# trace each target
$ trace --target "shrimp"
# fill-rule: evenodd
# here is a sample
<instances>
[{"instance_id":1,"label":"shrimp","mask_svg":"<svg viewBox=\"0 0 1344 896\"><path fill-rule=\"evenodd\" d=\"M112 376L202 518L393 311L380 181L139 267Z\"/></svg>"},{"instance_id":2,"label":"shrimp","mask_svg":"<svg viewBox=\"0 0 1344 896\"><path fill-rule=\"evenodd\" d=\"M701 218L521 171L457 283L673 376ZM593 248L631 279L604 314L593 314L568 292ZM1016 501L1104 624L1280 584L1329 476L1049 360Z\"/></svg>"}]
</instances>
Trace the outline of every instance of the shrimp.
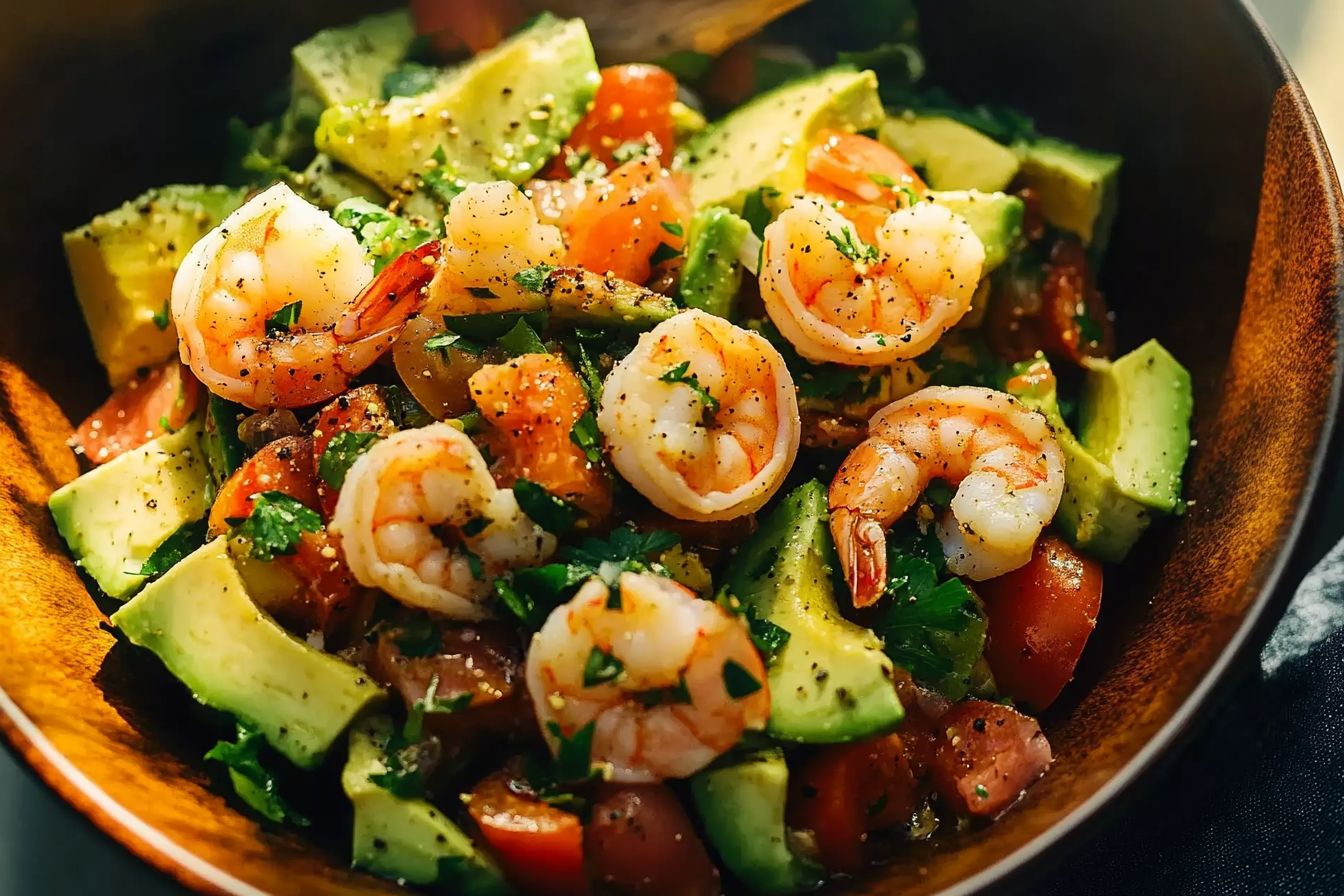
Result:
<instances>
[{"instance_id":1,"label":"shrimp","mask_svg":"<svg viewBox=\"0 0 1344 896\"><path fill-rule=\"evenodd\" d=\"M653 573L621 573L618 593L612 593L600 578L590 579L571 601L555 610L532 639L525 674L538 719L554 749L559 735L568 738L592 722L592 762L609 766L612 781L649 782L690 776L737 743L744 731L764 729L771 707L764 665L744 621L713 602L700 599L684 586Z\"/></svg>"},{"instance_id":2,"label":"shrimp","mask_svg":"<svg viewBox=\"0 0 1344 896\"><path fill-rule=\"evenodd\" d=\"M254 409L307 406L325 401L345 391L350 381L371 366L395 341L403 324L420 306L420 290L433 274L433 244L397 259L375 279L354 234L279 183L245 203L190 249L173 283L170 302L182 360L214 394Z\"/></svg>"},{"instance_id":3,"label":"shrimp","mask_svg":"<svg viewBox=\"0 0 1344 896\"><path fill-rule=\"evenodd\" d=\"M485 366L470 376L469 387L486 424L485 441L491 455L496 458L490 470L500 484L509 487L519 478L529 479L584 510L588 522L600 522L611 509L611 482L599 463L593 463L572 437L575 424L590 408L580 379L562 357L549 354L526 354L502 364Z\"/></svg>"},{"instance_id":4,"label":"shrimp","mask_svg":"<svg viewBox=\"0 0 1344 896\"><path fill-rule=\"evenodd\" d=\"M454 316L471 314L534 311L544 306L542 299L513 280L515 274L542 264L559 265L564 248L559 228L539 222L534 204L512 183L503 181L470 185L452 200L445 220L446 236L443 242L443 263L429 289L429 310Z\"/></svg>"},{"instance_id":5,"label":"shrimp","mask_svg":"<svg viewBox=\"0 0 1344 896\"><path fill-rule=\"evenodd\" d=\"M438 423L419 429L402 431L376 444L350 468L340 493L330 529L340 536L350 570L361 584L381 589L406 605L431 610L469 622L490 617L490 581L508 568L540 564L556 550L556 539L523 515L511 490L497 488L478 449L464 433L448 424Z\"/></svg>"},{"instance_id":6,"label":"shrimp","mask_svg":"<svg viewBox=\"0 0 1344 896\"><path fill-rule=\"evenodd\" d=\"M641 336L636 348L617 364L604 383L598 422L616 469L655 506L678 519L705 521L732 519L759 510L780 487L796 456L800 438L799 411L792 378L780 353L761 336L702 311L692 310L678 314Z\"/></svg>"},{"instance_id":7,"label":"shrimp","mask_svg":"<svg viewBox=\"0 0 1344 896\"><path fill-rule=\"evenodd\" d=\"M1065 486L1063 456L1045 417L1022 406L1009 395L982 387L934 387L922 390L879 411L869 422L869 437L846 458L829 488L830 526L857 607L870 605L882 595L887 579L885 530L912 506L932 479L941 478L958 489L937 528L950 572L980 581L1001 575L1027 564L1040 531L1053 519Z\"/></svg>"},{"instance_id":8,"label":"shrimp","mask_svg":"<svg viewBox=\"0 0 1344 896\"><path fill-rule=\"evenodd\" d=\"M760 275L761 294L771 320L801 355L810 360L858 366L878 366L914 358L931 348L938 338L965 315L980 279L985 256L984 246L964 219L940 205L924 202L891 213L877 230L875 247L864 244L850 223L828 204L801 197L765 230L764 265Z\"/></svg>"}]
</instances>

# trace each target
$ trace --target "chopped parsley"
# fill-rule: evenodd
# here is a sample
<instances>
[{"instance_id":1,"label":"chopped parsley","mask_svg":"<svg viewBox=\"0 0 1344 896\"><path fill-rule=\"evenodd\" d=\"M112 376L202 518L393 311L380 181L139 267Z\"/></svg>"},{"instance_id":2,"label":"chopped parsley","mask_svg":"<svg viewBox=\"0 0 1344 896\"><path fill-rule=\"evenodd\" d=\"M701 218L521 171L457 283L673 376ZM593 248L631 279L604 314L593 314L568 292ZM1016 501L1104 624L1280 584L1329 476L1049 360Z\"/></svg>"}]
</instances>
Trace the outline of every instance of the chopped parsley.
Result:
<instances>
[{"instance_id":1,"label":"chopped parsley","mask_svg":"<svg viewBox=\"0 0 1344 896\"><path fill-rule=\"evenodd\" d=\"M342 488L350 468L361 455L369 450L383 437L376 432L357 432L343 431L336 434L330 441L319 459L318 470L321 479L330 487L338 490Z\"/></svg>"},{"instance_id":2,"label":"chopped parsley","mask_svg":"<svg viewBox=\"0 0 1344 896\"><path fill-rule=\"evenodd\" d=\"M409 392L400 386L393 385L387 387L389 408L394 421L398 429L407 429L422 428L438 421L430 414L414 398Z\"/></svg>"},{"instance_id":3,"label":"chopped parsley","mask_svg":"<svg viewBox=\"0 0 1344 896\"><path fill-rule=\"evenodd\" d=\"M470 538L478 536L488 528L493 521L488 518L483 516L473 518L460 527L463 536Z\"/></svg>"},{"instance_id":4,"label":"chopped parsley","mask_svg":"<svg viewBox=\"0 0 1344 896\"><path fill-rule=\"evenodd\" d=\"M154 313L152 317L153 322L159 331L165 331L172 321L170 304L170 300L165 299L161 310Z\"/></svg>"},{"instance_id":5,"label":"chopped parsley","mask_svg":"<svg viewBox=\"0 0 1344 896\"><path fill-rule=\"evenodd\" d=\"M683 253L682 250L676 249L661 241L650 258L650 265L655 267L665 262L681 257Z\"/></svg>"},{"instance_id":6,"label":"chopped parsley","mask_svg":"<svg viewBox=\"0 0 1344 896\"><path fill-rule=\"evenodd\" d=\"M684 384L688 386L704 407L703 422L708 426L713 420L714 416L720 409L720 402L701 386L695 374L688 374L690 362L684 361L665 372L659 379L663 382Z\"/></svg>"},{"instance_id":7,"label":"chopped parsley","mask_svg":"<svg viewBox=\"0 0 1344 896\"><path fill-rule=\"evenodd\" d=\"M353 231L368 260L372 262L375 275L398 257L434 239L436 234L415 225L405 219L362 197L353 197L338 204L332 214L337 223Z\"/></svg>"},{"instance_id":8,"label":"chopped parsley","mask_svg":"<svg viewBox=\"0 0 1344 896\"><path fill-rule=\"evenodd\" d=\"M252 808L269 820L278 823L290 822L303 828L310 824L309 820L297 812L280 796L275 778L261 763L260 752L265 743L265 738L259 729L239 719L236 726L236 742L220 741L204 755L204 759L222 762L227 768L237 795Z\"/></svg>"},{"instance_id":9,"label":"chopped parsley","mask_svg":"<svg viewBox=\"0 0 1344 896\"><path fill-rule=\"evenodd\" d=\"M593 410L587 410L572 426L570 434L570 441L582 450L590 463L597 464L602 463L601 436Z\"/></svg>"},{"instance_id":10,"label":"chopped parsley","mask_svg":"<svg viewBox=\"0 0 1344 896\"><path fill-rule=\"evenodd\" d=\"M421 177L427 189L445 206L468 186L468 181L461 177L454 165L450 164L443 146L439 144L431 155L430 160L434 164L426 165Z\"/></svg>"},{"instance_id":11,"label":"chopped parsley","mask_svg":"<svg viewBox=\"0 0 1344 896\"><path fill-rule=\"evenodd\" d=\"M302 301L300 300L285 305L266 320L265 325L265 331L268 338L287 336L298 321L302 308Z\"/></svg>"},{"instance_id":12,"label":"chopped parsley","mask_svg":"<svg viewBox=\"0 0 1344 896\"><path fill-rule=\"evenodd\" d=\"M649 144L644 141L628 141L616 147L612 153L612 158L618 165L623 164L648 154L650 150Z\"/></svg>"},{"instance_id":13,"label":"chopped parsley","mask_svg":"<svg viewBox=\"0 0 1344 896\"><path fill-rule=\"evenodd\" d=\"M398 67L384 76L382 81L383 99L390 99L397 96L416 96L428 92L444 72L440 69L409 60L401 63Z\"/></svg>"},{"instance_id":14,"label":"chopped parsley","mask_svg":"<svg viewBox=\"0 0 1344 896\"><path fill-rule=\"evenodd\" d=\"M660 222L660 225L665 231L674 236L680 238L684 237L684 231L682 225L678 222Z\"/></svg>"},{"instance_id":15,"label":"chopped parsley","mask_svg":"<svg viewBox=\"0 0 1344 896\"><path fill-rule=\"evenodd\" d=\"M445 316L445 331L430 337L423 342L423 348L427 351L437 351L442 353L446 356L450 347L469 354L476 355L482 354L486 347L481 343L461 335L448 329L450 317Z\"/></svg>"},{"instance_id":16,"label":"chopped parsley","mask_svg":"<svg viewBox=\"0 0 1344 896\"><path fill-rule=\"evenodd\" d=\"M203 519L183 524L156 547L138 571L131 574L158 578L187 556L205 544L209 519Z\"/></svg>"},{"instance_id":17,"label":"chopped parsley","mask_svg":"<svg viewBox=\"0 0 1344 896\"><path fill-rule=\"evenodd\" d=\"M488 287L468 287L467 290L474 298L483 299L495 299L499 297Z\"/></svg>"},{"instance_id":18,"label":"chopped parsley","mask_svg":"<svg viewBox=\"0 0 1344 896\"><path fill-rule=\"evenodd\" d=\"M791 636L790 632L772 621L759 616L754 607L748 607L746 614L749 629L753 642L763 655L769 656L778 652L789 640Z\"/></svg>"},{"instance_id":19,"label":"chopped parsley","mask_svg":"<svg viewBox=\"0 0 1344 896\"><path fill-rule=\"evenodd\" d=\"M951 502L956 490L953 486L940 478L934 478L928 483L922 495L925 501L937 508L947 507Z\"/></svg>"},{"instance_id":20,"label":"chopped parsley","mask_svg":"<svg viewBox=\"0 0 1344 896\"><path fill-rule=\"evenodd\" d=\"M595 646L590 653L585 663L583 674L583 687L592 688L612 682L621 676L624 672L624 665L619 659Z\"/></svg>"},{"instance_id":21,"label":"chopped parsley","mask_svg":"<svg viewBox=\"0 0 1344 896\"><path fill-rule=\"evenodd\" d=\"M443 632L434 620L422 614L414 617L392 630L392 640L403 657L420 658L434 656L443 651Z\"/></svg>"},{"instance_id":22,"label":"chopped parsley","mask_svg":"<svg viewBox=\"0 0 1344 896\"><path fill-rule=\"evenodd\" d=\"M463 548L463 553L468 564L469 570L473 578L477 580L484 580L484 563L478 555L470 550Z\"/></svg>"},{"instance_id":23,"label":"chopped parsley","mask_svg":"<svg viewBox=\"0 0 1344 896\"><path fill-rule=\"evenodd\" d=\"M669 705L692 705L692 700L684 674L675 685L651 689L641 692L639 696L642 705L646 707Z\"/></svg>"},{"instance_id":24,"label":"chopped parsley","mask_svg":"<svg viewBox=\"0 0 1344 896\"><path fill-rule=\"evenodd\" d=\"M744 667L732 659L725 661L722 670L722 675L726 690L730 698L735 700L742 699L761 690L762 684Z\"/></svg>"},{"instance_id":25,"label":"chopped parsley","mask_svg":"<svg viewBox=\"0 0 1344 896\"><path fill-rule=\"evenodd\" d=\"M834 244L840 252L853 262L858 263L872 263L877 261L879 255L875 246L863 245L850 227L846 226L841 228L840 235L828 232L825 237Z\"/></svg>"},{"instance_id":26,"label":"chopped parsley","mask_svg":"<svg viewBox=\"0 0 1344 896\"><path fill-rule=\"evenodd\" d=\"M526 354L545 354L549 351L536 332L525 319L520 318L508 332L497 338L496 343L513 357Z\"/></svg>"},{"instance_id":27,"label":"chopped parsley","mask_svg":"<svg viewBox=\"0 0 1344 896\"><path fill-rule=\"evenodd\" d=\"M514 274L513 281L523 289L533 293L544 293L546 282L556 268L552 265L542 263Z\"/></svg>"},{"instance_id":28,"label":"chopped parsley","mask_svg":"<svg viewBox=\"0 0 1344 896\"><path fill-rule=\"evenodd\" d=\"M591 721L567 738L558 724L553 721L548 721L545 728L557 742L557 748L550 775L557 784L591 780L593 773L591 758L592 744L595 732L595 721Z\"/></svg>"},{"instance_id":29,"label":"chopped parsley","mask_svg":"<svg viewBox=\"0 0 1344 896\"><path fill-rule=\"evenodd\" d=\"M520 508L529 518L543 529L559 537L563 537L572 531L582 512L577 506L555 495L540 485L525 478L520 478L513 484L513 492Z\"/></svg>"},{"instance_id":30,"label":"chopped parsley","mask_svg":"<svg viewBox=\"0 0 1344 896\"><path fill-rule=\"evenodd\" d=\"M315 533L321 530L322 524L319 514L283 492L268 491L249 496L253 503L250 515L243 519L228 519L235 536L246 538L251 542L250 555L253 559L269 562L277 556L293 555L303 532Z\"/></svg>"},{"instance_id":31,"label":"chopped parsley","mask_svg":"<svg viewBox=\"0 0 1344 896\"><path fill-rule=\"evenodd\" d=\"M750 225L753 232L759 239L764 240L764 231L772 219L772 215L765 200L776 198L780 195L780 191L772 187L764 186L758 190L748 193L743 204L742 217Z\"/></svg>"},{"instance_id":32,"label":"chopped parsley","mask_svg":"<svg viewBox=\"0 0 1344 896\"><path fill-rule=\"evenodd\" d=\"M866 177L879 186L886 188L894 188L897 182L892 177L878 173L872 172L867 172Z\"/></svg>"},{"instance_id":33,"label":"chopped parsley","mask_svg":"<svg viewBox=\"0 0 1344 896\"><path fill-rule=\"evenodd\" d=\"M982 784L977 784L974 789L976 796L982 799L987 799L989 795L988 791Z\"/></svg>"},{"instance_id":34,"label":"chopped parsley","mask_svg":"<svg viewBox=\"0 0 1344 896\"><path fill-rule=\"evenodd\" d=\"M425 697L416 701L411 708L411 712L423 714L448 714L460 712L469 708L474 698L474 694L468 691L448 699L443 699L438 696L438 689L440 682L439 676L435 674L431 678Z\"/></svg>"}]
</instances>

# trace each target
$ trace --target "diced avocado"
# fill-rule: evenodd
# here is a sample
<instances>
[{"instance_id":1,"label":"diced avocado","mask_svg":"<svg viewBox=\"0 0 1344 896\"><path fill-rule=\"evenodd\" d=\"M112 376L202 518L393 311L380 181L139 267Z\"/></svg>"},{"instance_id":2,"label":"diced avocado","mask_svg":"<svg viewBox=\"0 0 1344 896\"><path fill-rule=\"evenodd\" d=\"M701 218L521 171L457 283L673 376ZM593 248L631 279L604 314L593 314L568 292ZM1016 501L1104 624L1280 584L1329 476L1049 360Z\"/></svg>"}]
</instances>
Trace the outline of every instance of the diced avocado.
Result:
<instances>
[{"instance_id":1,"label":"diced avocado","mask_svg":"<svg viewBox=\"0 0 1344 896\"><path fill-rule=\"evenodd\" d=\"M527 313L548 309L553 320L585 326L604 327L615 326L646 330L674 316L678 310L675 301L663 294L614 277L609 277L579 268L563 267L553 269L543 275L537 273L537 283L528 292L530 303L509 310Z\"/></svg>"},{"instance_id":2,"label":"diced avocado","mask_svg":"<svg viewBox=\"0 0 1344 896\"><path fill-rule=\"evenodd\" d=\"M922 170L929 187L936 190L976 190L991 193L1006 189L1018 172L1020 164L1018 154L961 122L937 116L921 117L907 115L889 117L879 129L879 140L899 154L911 165Z\"/></svg>"},{"instance_id":3,"label":"diced avocado","mask_svg":"<svg viewBox=\"0 0 1344 896\"><path fill-rule=\"evenodd\" d=\"M1037 361L1023 363L1023 372L1008 381L1007 390L1028 407L1043 414L1051 426L1064 458L1065 468L1065 491L1053 522L1068 542L1086 553L1108 562L1120 562L1149 525L1152 518L1150 510L1120 491L1111 469L1082 445L1063 420L1057 401L1056 382L1047 361L1038 357Z\"/></svg>"},{"instance_id":4,"label":"diced avocado","mask_svg":"<svg viewBox=\"0 0 1344 896\"><path fill-rule=\"evenodd\" d=\"M1022 241L1022 229L1025 206L1021 199L1001 192L985 193L974 190L930 192L929 200L944 206L966 219L985 247L985 260L982 270L982 277L987 275L1005 262L1011 254L1019 248Z\"/></svg>"},{"instance_id":5,"label":"diced avocado","mask_svg":"<svg viewBox=\"0 0 1344 896\"><path fill-rule=\"evenodd\" d=\"M686 143L676 154L677 163L692 176L691 197L697 208L720 204L739 214L748 193L767 185L787 195L803 189L806 173L806 156L818 131L831 128L852 132L878 127L884 117L875 74L840 65L760 95Z\"/></svg>"},{"instance_id":6,"label":"diced avocado","mask_svg":"<svg viewBox=\"0 0 1344 896\"><path fill-rule=\"evenodd\" d=\"M201 703L232 714L254 725L276 749L300 767L314 768L349 724L385 695L362 671L293 637L253 603L221 537L190 554L113 615L112 622L135 644L154 652L173 675L184 683Z\"/></svg>"},{"instance_id":7,"label":"diced avocado","mask_svg":"<svg viewBox=\"0 0 1344 896\"><path fill-rule=\"evenodd\" d=\"M329 212L341 203L351 199L362 199L384 206L388 201L388 196L377 185L355 172L337 165L329 156L318 154L303 172L293 175L289 180L291 186L312 203Z\"/></svg>"},{"instance_id":8,"label":"diced avocado","mask_svg":"<svg viewBox=\"0 0 1344 896\"><path fill-rule=\"evenodd\" d=\"M173 278L180 263L193 245L242 203L245 189L191 185L175 185L152 190L64 235L64 246L77 294L97 355L114 387L130 379L138 368L151 366L172 357L177 352L177 335L167 310Z\"/></svg>"},{"instance_id":9,"label":"diced avocado","mask_svg":"<svg viewBox=\"0 0 1344 896\"><path fill-rule=\"evenodd\" d=\"M228 479L246 460L246 448L238 436L238 426L250 412L242 406L211 394L208 399L201 439L201 444L206 462L217 488L222 486Z\"/></svg>"},{"instance_id":10,"label":"diced avocado","mask_svg":"<svg viewBox=\"0 0 1344 896\"><path fill-rule=\"evenodd\" d=\"M331 106L352 104L382 98L384 78L400 64L415 36L415 28L407 9L368 17L352 25L324 30L293 48L293 80L290 116L295 128L303 134L311 134L324 110Z\"/></svg>"},{"instance_id":11,"label":"diced avocado","mask_svg":"<svg viewBox=\"0 0 1344 896\"><path fill-rule=\"evenodd\" d=\"M1118 176L1122 161L1121 156L1090 151L1065 142L1051 139L1039 139L1021 146L1020 182L1040 193L1042 214L1050 224L1080 236L1086 244L1105 246L1118 201Z\"/></svg>"},{"instance_id":12,"label":"diced avocado","mask_svg":"<svg viewBox=\"0 0 1344 896\"><path fill-rule=\"evenodd\" d=\"M48 502L58 529L77 561L109 596L122 601L135 593L147 579L137 574L154 550L181 526L204 517L209 507L209 475L200 446L201 426L194 421L175 433L165 435L90 471L54 492Z\"/></svg>"},{"instance_id":13,"label":"diced avocado","mask_svg":"<svg viewBox=\"0 0 1344 896\"><path fill-rule=\"evenodd\" d=\"M669 113L672 117L674 138L677 146L705 130L709 124L702 113L682 102L676 100L669 108Z\"/></svg>"},{"instance_id":14,"label":"diced avocado","mask_svg":"<svg viewBox=\"0 0 1344 896\"><path fill-rule=\"evenodd\" d=\"M815 479L787 495L739 552L725 578L728 593L748 614L769 621L789 632L789 640L774 656L768 670L772 710L766 733L780 740L809 743L847 742L889 731L901 722L905 714L894 687L893 668L880 639L872 632L840 616L831 577L837 561L828 527L827 488Z\"/></svg>"},{"instance_id":15,"label":"diced avocado","mask_svg":"<svg viewBox=\"0 0 1344 896\"><path fill-rule=\"evenodd\" d=\"M753 754L736 764L712 767L695 775L691 780L691 794L706 835L722 863L749 891L766 896L785 896L818 888L826 879L826 872L819 864L792 851L787 840L785 817L789 773L782 750L768 750Z\"/></svg>"},{"instance_id":16,"label":"diced avocado","mask_svg":"<svg viewBox=\"0 0 1344 896\"><path fill-rule=\"evenodd\" d=\"M1151 340L1114 362L1097 359L1086 361L1088 372L1080 413L1080 440L1097 459L1110 467L1120 490L1127 496L1152 509L1167 513L1175 512L1181 500L1181 474L1190 449L1190 423L1193 407L1191 380L1189 373L1157 340Z\"/></svg>"},{"instance_id":17,"label":"diced avocado","mask_svg":"<svg viewBox=\"0 0 1344 896\"><path fill-rule=\"evenodd\" d=\"M690 308L697 308L727 319L732 319L736 300L742 281L742 266L738 258L744 243L753 233L747 221L723 207L712 206L698 210L692 219L687 240L687 250L680 281L680 293L684 304Z\"/></svg>"},{"instance_id":18,"label":"diced avocado","mask_svg":"<svg viewBox=\"0 0 1344 896\"><path fill-rule=\"evenodd\" d=\"M349 758L342 775L343 790L354 806L353 865L391 879L435 887L446 892L468 896L503 896L514 892L494 862L473 844L469 837L425 799L401 799L369 779L386 771L385 747L392 732L392 722L383 716L360 724L351 732Z\"/></svg>"},{"instance_id":19,"label":"diced avocado","mask_svg":"<svg viewBox=\"0 0 1344 896\"><path fill-rule=\"evenodd\" d=\"M413 174L423 171L438 146L442 146L452 176L474 183L506 179L518 184L535 175L545 162L559 151L560 145L588 109L600 80L591 43L582 20L560 20L548 15L491 50L477 56L427 94L378 102L332 106L323 113L315 137L316 147L371 179L389 192L398 192Z\"/></svg>"}]
</instances>

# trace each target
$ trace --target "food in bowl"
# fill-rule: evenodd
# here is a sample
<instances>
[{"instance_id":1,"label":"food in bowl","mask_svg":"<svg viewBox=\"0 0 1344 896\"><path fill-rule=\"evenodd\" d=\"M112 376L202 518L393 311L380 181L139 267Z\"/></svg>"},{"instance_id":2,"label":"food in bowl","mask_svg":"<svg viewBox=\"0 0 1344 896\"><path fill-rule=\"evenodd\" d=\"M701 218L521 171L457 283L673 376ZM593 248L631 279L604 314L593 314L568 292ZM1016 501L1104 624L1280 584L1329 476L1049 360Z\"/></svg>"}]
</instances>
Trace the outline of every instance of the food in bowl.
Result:
<instances>
[{"instance_id":1,"label":"food in bowl","mask_svg":"<svg viewBox=\"0 0 1344 896\"><path fill-rule=\"evenodd\" d=\"M812 890L944 825L983 824L1007 811L1050 766L1050 746L1034 716L1058 699L1096 622L1105 564L1120 563L1154 518L1179 513L1192 398L1185 369L1154 340L1115 359L1110 314L1093 280L1114 214L1119 158L1037 135L1027 119L912 87L917 49L902 43L816 67L804 56L753 43L713 61L686 56L599 69L583 21L542 16L469 59L445 60L429 53L402 12L323 32L295 48L292 96L276 121L229 129L235 148L222 186L163 186L65 236L75 286L114 393L71 439L91 469L51 497L51 511L76 560L117 608L112 623L207 705L236 719L236 735L211 748L244 805L272 824L308 825L312 792L341 788L351 808L353 864L395 879L474 892L718 892L729 878L761 894Z\"/></svg>"}]
</instances>

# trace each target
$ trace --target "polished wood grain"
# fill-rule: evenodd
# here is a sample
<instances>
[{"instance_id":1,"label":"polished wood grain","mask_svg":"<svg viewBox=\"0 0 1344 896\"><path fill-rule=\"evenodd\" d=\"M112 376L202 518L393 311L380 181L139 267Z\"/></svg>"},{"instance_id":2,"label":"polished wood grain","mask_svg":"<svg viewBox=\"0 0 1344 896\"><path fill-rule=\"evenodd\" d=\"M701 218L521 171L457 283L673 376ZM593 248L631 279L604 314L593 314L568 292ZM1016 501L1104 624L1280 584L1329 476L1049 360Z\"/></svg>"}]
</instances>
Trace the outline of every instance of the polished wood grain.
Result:
<instances>
[{"instance_id":1,"label":"polished wood grain","mask_svg":"<svg viewBox=\"0 0 1344 896\"><path fill-rule=\"evenodd\" d=\"M1124 569L1109 571L1100 624L1073 684L1045 719L1057 765L1016 810L991 828L938 838L847 887L856 893L967 893L1029 869L1029 861L1109 807L1196 723L1199 710L1257 647L1284 601L1337 414L1340 388L1340 293L1344 263L1338 188L1304 97L1239 6L1222 0L1094 0L1086 5L1050 0L944 0L922 8L933 75L962 96L1013 103L1037 117L1041 130L1126 154L1121 213L1104 279L1126 347L1155 334L1193 371L1198 442L1188 472L1189 514L1155 530ZM367 4L346 0L323 5L271 0L131 0L117 5L71 0L8 10L0 38L0 102L7 128L0 164L0 362L0 729L43 779L126 847L202 892L283 896L386 893L397 887L347 870L345 811L337 802L316 813L311 837L265 829L245 815L201 755L215 738L215 723L159 667L100 627L105 617L64 551L44 506L48 494L78 472L63 440L106 391L69 289L57 234L153 184L208 179L230 114L259 118L264 90L284 74L287 46L322 24L348 19Z\"/></svg>"}]
</instances>

